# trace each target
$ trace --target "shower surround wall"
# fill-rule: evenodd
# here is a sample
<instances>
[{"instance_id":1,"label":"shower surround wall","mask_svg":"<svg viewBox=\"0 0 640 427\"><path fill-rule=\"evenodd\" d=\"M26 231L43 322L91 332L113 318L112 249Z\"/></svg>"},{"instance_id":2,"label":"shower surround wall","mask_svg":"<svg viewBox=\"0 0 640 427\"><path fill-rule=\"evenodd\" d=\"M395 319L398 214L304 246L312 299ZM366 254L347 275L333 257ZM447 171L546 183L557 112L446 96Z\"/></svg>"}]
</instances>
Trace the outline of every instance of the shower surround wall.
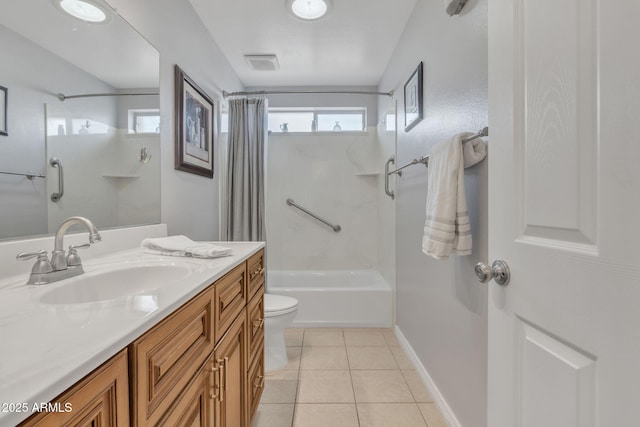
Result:
<instances>
[{"instance_id":1,"label":"shower surround wall","mask_svg":"<svg viewBox=\"0 0 640 427\"><path fill-rule=\"evenodd\" d=\"M378 232L377 209L377 176L369 174L378 166L378 147L375 127L370 127L366 133L271 134L268 139L267 164L266 223L269 252L267 262L268 270L326 270L377 269L377 239ZM329 221L342 227L339 233L285 203L291 197L295 202Z\"/></svg>"},{"instance_id":2,"label":"shower surround wall","mask_svg":"<svg viewBox=\"0 0 640 427\"><path fill-rule=\"evenodd\" d=\"M465 171L465 184L474 242L472 255L464 257L452 256L448 261L437 261L421 253L427 185L427 170L419 165L404 169L402 177L396 177L397 313L397 326L435 386L452 424L468 427L486 427L487 375L487 288L475 280L474 264L479 261L487 262L487 161L487 160ZM460 16L448 17L443 2L419 0L380 83L380 90L394 89L398 102L397 165L401 166L413 159L429 153L434 144L459 132L476 131L488 125L487 24L487 0L470 1ZM409 132L404 132L403 105L403 86L420 61L424 61L424 119Z\"/></svg>"}]
</instances>

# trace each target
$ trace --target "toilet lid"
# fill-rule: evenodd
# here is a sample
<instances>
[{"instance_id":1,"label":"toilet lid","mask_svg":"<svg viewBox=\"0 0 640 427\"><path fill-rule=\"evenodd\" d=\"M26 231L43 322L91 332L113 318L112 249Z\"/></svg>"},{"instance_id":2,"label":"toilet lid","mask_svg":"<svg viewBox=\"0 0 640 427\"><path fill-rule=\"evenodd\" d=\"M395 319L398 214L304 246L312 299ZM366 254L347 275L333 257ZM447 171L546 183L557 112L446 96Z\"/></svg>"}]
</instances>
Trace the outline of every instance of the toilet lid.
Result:
<instances>
[{"instance_id":1,"label":"toilet lid","mask_svg":"<svg viewBox=\"0 0 640 427\"><path fill-rule=\"evenodd\" d=\"M264 294L264 304L265 316L268 317L289 313L296 310L297 308L298 301L294 298L282 295L268 294Z\"/></svg>"}]
</instances>

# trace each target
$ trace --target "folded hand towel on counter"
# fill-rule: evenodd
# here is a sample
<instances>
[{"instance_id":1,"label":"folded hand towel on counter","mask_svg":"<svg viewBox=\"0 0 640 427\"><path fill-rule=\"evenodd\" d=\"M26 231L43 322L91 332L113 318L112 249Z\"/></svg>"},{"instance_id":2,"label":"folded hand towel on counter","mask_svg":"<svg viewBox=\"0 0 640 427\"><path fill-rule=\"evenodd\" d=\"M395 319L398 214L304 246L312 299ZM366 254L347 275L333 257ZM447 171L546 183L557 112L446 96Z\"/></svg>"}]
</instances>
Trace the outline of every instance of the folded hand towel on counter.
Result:
<instances>
[{"instance_id":1,"label":"folded hand towel on counter","mask_svg":"<svg viewBox=\"0 0 640 427\"><path fill-rule=\"evenodd\" d=\"M422 243L422 249L424 253L436 259L441 260L447 259L451 253L459 255L471 255L472 239L466 201L464 185L464 165L461 140L470 134L459 134L448 140L437 144L431 151L428 168L428 191L426 201L426 218Z\"/></svg>"},{"instance_id":2,"label":"folded hand towel on counter","mask_svg":"<svg viewBox=\"0 0 640 427\"><path fill-rule=\"evenodd\" d=\"M141 247L148 253L171 256L177 256L201 258L215 258L228 255L232 253L232 249L207 243L201 243L195 242L187 237L182 235L178 235L162 238L147 238L142 241Z\"/></svg>"},{"instance_id":3,"label":"folded hand towel on counter","mask_svg":"<svg viewBox=\"0 0 640 427\"><path fill-rule=\"evenodd\" d=\"M464 166L466 168L470 167L478 163L484 159L487 155L486 146L484 142L481 138L475 138L474 140L468 141L464 143L462 148L463 152ZM474 134L471 133L466 133L461 135L463 139Z\"/></svg>"}]
</instances>

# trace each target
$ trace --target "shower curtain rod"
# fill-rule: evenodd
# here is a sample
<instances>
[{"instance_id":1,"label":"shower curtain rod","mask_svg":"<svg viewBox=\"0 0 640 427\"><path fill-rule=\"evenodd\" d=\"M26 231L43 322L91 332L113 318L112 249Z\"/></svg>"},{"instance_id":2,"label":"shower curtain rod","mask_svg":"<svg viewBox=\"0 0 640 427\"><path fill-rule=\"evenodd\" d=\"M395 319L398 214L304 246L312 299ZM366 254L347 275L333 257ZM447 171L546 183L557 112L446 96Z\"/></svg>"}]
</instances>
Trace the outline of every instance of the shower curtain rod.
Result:
<instances>
[{"instance_id":1,"label":"shower curtain rod","mask_svg":"<svg viewBox=\"0 0 640 427\"><path fill-rule=\"evenodd\" d=\"M223 97L225 98L233 96L246 96L257 95L280 94L343 94L366 95L380 95L392 97L394 92L392 91L387 92L365 91L335 91L329 90L325 91L309 90L263 90L259 91L249 91L231 92L223 91Z\"/></svg>"},{"instance_id":2,"label":"shower curtain rod","mask_svg":"<svg viewBox=\"0 0 640 427\"><path fill-rule=\"evenodd\" d=\"M160 94L157 92L130 92L126 93L96 93L92 94L72 95L65 95L61 93L58 93L57 96L58 99L63 102L68 99L80 98L95 97L123 96L135 96L156 95Z\"/></svg>"}]
</instances>

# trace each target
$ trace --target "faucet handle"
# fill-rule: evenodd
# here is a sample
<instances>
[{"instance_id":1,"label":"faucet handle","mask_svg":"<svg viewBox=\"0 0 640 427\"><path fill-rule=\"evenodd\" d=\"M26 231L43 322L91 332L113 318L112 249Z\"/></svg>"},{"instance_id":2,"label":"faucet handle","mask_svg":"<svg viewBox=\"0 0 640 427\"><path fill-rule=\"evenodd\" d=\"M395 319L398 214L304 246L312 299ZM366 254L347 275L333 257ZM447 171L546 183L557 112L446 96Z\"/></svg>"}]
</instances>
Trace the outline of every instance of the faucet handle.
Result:
<instances>
[{"instance_id":1,"label":"faucet handle","mask_svg":"<svg viewBox=\"0 0 640 427\"><path fill-rule=\"evenodd\" d=\"M46 257L47 255L47 251L43 250L39 250L41 251L33 252L22 252L16 255L16 259L19 260L26 260L31 259L37 257L40 259L42 257Z\"/></svg>"},{"instance_id":2,"label":"faucet handle","mask_svg":"<svg viewBox=\"0 0 640 427\"><path fill-rule=\"evenodd\" d=\"M91 243L84 243L86 244L78 245L70 245L69 248L69 252L76 252L77 249L81 249L88 248L91 246Z\"/></svg>"},{"instance_id":3,"label":"faucet handle","mask_svg":"<svg viewBox=\"0 0 640 427\"><path fill-rule=\"evenodd\" d=\"M42 250L35 252L25 252L19 253L16 257L16 259L21 260L27 260L32 258L37 257L37 260L32 269L32 273L37 274L45 273L49 273L53 271L53 269L47 255L47 251Z\"/></svg>"},{"instance_id":4,"label":"faucet handle","mask_svg":"<svg viewBox=\"0 0 640 427\"><path fill-rule=\"evenodd\" d=\"M81 249L90 247L91 243L87 243L80 245L70 245L68 255L66 256L66 260L67 266L81 266L81 259L77 252L77 249Z\"/></svg>"}]
</instances>

